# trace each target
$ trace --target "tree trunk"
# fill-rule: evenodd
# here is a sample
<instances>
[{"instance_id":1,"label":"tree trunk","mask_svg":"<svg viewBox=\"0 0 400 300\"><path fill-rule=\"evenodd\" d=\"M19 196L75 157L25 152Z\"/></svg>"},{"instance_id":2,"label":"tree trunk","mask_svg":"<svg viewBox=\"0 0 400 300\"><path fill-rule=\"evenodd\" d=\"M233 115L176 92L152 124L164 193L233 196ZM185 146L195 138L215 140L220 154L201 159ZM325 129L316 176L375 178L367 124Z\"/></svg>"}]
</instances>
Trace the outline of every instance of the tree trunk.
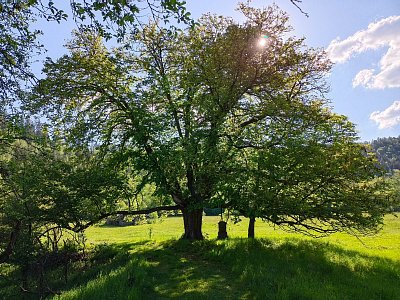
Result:
<instances>
[{"instance_id":1,"label":"tree trunk","mask_svg":"<svg viewBox=\"0 0 400 300\"><path fill-rule=\"evenodd\" d=\"M201 240L203 239L202 230L202 219L203 209L196 209L190 210L186 208L185 208L183 209L182 209L184 224L184 234L182 237L183 239L196 240Z\"/></svg>"},{"instance_id":2,"label":"tree trunk","mask_svg":"<svg viewBox=\"0 0 400 300\"><path fill-rule=\"evenodd\" d=\"M16 244L18 236L20 231L21 223L22 222L18 221L11 232L10 236L6 249L1 253L0 254L0 263L2 263L7 262L13 252L15 244Z\"/></svg>"},{"instance_id":3,"label":"tree trunk","mask_svg":"<svg viewBox=\"0 0 400 300\"><path fill-rule=\"evenodd\" d=\"M255 236L254 228L255 222L255 217L250 217L249 219L248 234L248 238L254 238Z\"/></svg>"}]
</instances>

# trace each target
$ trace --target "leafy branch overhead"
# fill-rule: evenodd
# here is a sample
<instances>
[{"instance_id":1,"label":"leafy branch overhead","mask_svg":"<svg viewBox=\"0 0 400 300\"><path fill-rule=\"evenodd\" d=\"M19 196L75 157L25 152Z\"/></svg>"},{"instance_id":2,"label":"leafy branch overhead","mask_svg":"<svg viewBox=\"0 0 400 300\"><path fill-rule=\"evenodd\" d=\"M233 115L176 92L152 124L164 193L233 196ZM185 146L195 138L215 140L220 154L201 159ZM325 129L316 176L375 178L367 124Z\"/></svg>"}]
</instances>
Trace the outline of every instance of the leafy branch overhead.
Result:
<instances>
[{"instance_id":1,"label":"leafy branch overhead","mask_svg":"<svg viewBox=\"0 0 400 300\"><path fill-rule=\"evenodd\" d=\"M43 53L45 45L40 44L38 37L42 34L41 30L33 30L32 26L39 19L44 19L49 22L56 22L75 21L78 29L89 29L98 33L107 39L116 38L119 42L123 40L126 33L136 31L141 25L141 19L147 15L167 21L175 18L178 22L191 23L190 14L185 7L185 2L173 0L149 1L108 1L96 0L92 1L78 0L69 1L71 12L57 1L45 0L5 0L0 3L0 96L1 108L10 107L14 109L22 91L33 84L36 78L31 69L35 54Z\"/></svg>"}]
</instances>

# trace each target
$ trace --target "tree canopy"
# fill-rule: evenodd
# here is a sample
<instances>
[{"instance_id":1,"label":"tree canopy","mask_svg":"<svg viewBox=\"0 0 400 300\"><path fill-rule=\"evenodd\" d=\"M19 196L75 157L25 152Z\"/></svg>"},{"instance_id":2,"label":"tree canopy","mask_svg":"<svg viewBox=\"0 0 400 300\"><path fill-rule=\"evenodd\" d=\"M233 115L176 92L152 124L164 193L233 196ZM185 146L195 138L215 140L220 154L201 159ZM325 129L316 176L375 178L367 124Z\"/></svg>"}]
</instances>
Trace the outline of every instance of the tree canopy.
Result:
<instances>
[{"instance_id":1,"label":"tree canopy","mask_svg":"<svg viewBox=\"0 0 400 300\"><path fill-rule=\"evenodd\" d=\"M308 48L304 38L293 37L288 16L275 5L260 10L243 3L237 7L246 20L238 22L230 18L208 14L193 22L182 1L169 0L153 1L70 1L72 16L68 15L52 1L30 0L26 1L4 1L0 6L0 262L10 262L20 267L22 274L30 267L39 264L42 278L49 253L58 253L60 242L68 249L67 233L77 243L81 240L75 234L110 216L146 214L163 210L178 210L182 212L184 227L183 239L202 239L202 216L204 207L225 209L234 214L250 217L249 236L254 236L254 224L256 217L281 227L315 236L340 231L358 234L375 233L381 227L384 214L399 207L398 171L388 181L369 147L359 143L354 126L346 117L333 113L325 96L330 87L326 80L332 65L323 49ZM72 18L78 25L66 47L69 53L57 59L47 58L44 64L44 79L38 80L30 70L31 60L42 48L37 39L41 31L32 31L30 27L37 17L57 22ZM397 143L395 138L375 140L372 144L382 165L391 170L396 168ZM103 42L115 38L116 46L110 49ZM152 20L145 24L140 17L143 12ZM33 116L46 124L32 121ZM300 0L290 0L296 7Z\"/></svg>"},{"instance_id":2,"label":"tree canopy","mask_svg":"<svg viewBox=\"0 0 400 300\"><path fill-rule=\"evenodd\" d=\"M94 146L101 151L114 156L116 161L143 172L143 182L154 183L158 193L170 196L183 213L185 231L184 237L191 239L202 239L201 224L203 207L214 204L243 210L247 214L253 214L278 224L298 225L324 232L348 229L374 229L381 221L390 201L377 192L379 185L370 181L379 173L371 156L359 145L353 125L345 117L336 115L330 111L325 95L328 89L325 79L331 65L323 51L307 47L302 39L292 37L287 15L276 6L259 9L242 4L238 7L247 19L242 24L220 16L206 15L198 20L197 25L182 29L165 29L154 21L131 35L130 45L109 50L103 44L99 35L91 30L78 31L67 45L70 53L55 61L47 60L44 71L47 77L39 82L29 102L31 109L42 112L52 121L53 133L66 136L66 145L71 148ZM258 43L260 36L268 34L269 38L264 46Z\"/></svg>"}]
</instances>

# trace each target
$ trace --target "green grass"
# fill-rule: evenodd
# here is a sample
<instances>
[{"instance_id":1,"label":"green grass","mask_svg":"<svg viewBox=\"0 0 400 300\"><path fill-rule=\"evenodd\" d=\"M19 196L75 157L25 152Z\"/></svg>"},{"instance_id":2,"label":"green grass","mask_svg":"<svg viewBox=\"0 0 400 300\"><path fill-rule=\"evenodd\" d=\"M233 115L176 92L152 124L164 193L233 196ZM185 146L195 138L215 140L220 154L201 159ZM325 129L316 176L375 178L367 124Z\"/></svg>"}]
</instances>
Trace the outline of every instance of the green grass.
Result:
<instances>
[{"instance_id":1,"label":"green grass","mask_svg":"<svg viewBox=\"0 0 400 300\"><path fill-rule=\"evenodd\" d=\"M88 242L93 244L108 243L115 244L137 242L145 240L150 240L159 242L174 239L179 239L183 232L182 218L178 217L171 217L160 221L154 224L148 224L144 225L123 227L97 226L89 228L86 232ZM367 237L357 237L343 233L334 234L324 238L317 239L320 243L330 243L350 250L354 250L364 254L397 260L400 260L400 213L396 216L390 215L386 216L384 229L376 235ZM262 221L256 220L255 233L257 238L269 239L277 242L288 239L315 240L314 238L307 237L302 234L290 233L279 229L275 229ZM203 233L207 239L216 239L217 235L219 217L203 217ZM243 238L247 236L247 220L235 224L232 222L228 222L228 234L230 238Z\"/></svg>"},{"instance_id":2,"label":"green grass","mask_svg":"<svg viewBox=\"0 0 400 300\"><path fill-rule=\"evenodd\" d=\"M54 299L400 299L400 218L387 216L384 229L378 236L363 238L361 243L357 238L343 234L336 234L327 238L315 239L274 229L261 221L256 222L256 234L259 238L253 241L244 238L247 232L247 221L236 224L230 223L228 227L230 239L226 241L216 241L218 217L205 217L203 230L208 239L204 241L191 243L178 239L182 231L182 222L180 218L169 218L155 224L121 228L102 226L90 228L87 233L88 243L99 244L107 242L111 245L104 248L109 260L102 261L97 270L91 270L90 276L83 272L80 276L80 282L75 282L75 287Z\"/></svg>"}]
</instances>

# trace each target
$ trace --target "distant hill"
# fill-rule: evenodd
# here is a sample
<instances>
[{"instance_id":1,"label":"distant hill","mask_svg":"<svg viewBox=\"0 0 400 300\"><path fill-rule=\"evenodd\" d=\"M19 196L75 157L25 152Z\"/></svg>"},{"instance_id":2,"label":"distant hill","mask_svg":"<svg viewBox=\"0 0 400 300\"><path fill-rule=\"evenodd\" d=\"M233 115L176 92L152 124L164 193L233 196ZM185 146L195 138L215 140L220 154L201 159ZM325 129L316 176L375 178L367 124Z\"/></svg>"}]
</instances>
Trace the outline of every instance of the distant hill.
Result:
<instances>
[{"instance_id":1,"label":"distant hill","mask_svg":"<svg viewBox=\"0 0 400 300\"><path fill-rule=\"evenodd\" d=\"M379 161L388 171L392 171L396 169L400 171L400 136L398 137L389 137L379 138L374 140L370 143L373 149L376 153Z\"/></svg>"}]
</instances>

